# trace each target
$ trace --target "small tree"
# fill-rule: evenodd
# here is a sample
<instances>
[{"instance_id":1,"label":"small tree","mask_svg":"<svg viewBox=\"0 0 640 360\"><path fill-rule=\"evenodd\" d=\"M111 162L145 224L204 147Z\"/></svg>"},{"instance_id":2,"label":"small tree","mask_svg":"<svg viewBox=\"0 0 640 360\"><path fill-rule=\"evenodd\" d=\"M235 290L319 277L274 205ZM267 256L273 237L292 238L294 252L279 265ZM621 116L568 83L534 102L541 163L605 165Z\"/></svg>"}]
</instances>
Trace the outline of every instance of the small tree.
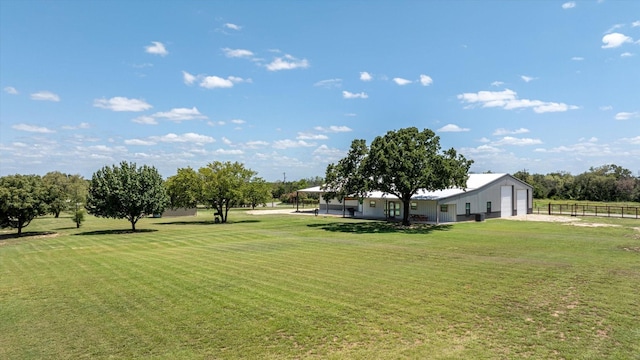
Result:
<instances>
[{"instance_id":1,"label":"small tree","mask_svg":"<svg viewBox=\"0 0 640 360\"><path fill-rule=\"evenodd\" d=\"M206 167L200 168L198 172L202 180L202 201L215 209L219 215L222 223L227 223L228 212L231 207L241 202L244 198L246 186L256 173L255 171L245 168L243 164L236 162L221 162L217 161L207 165Z\"/></svg>"},{"instance_id":2,"label":"small tree","mask_svg":"<svg viewBox=\"0 0 640 360\"><path fill-rule=\"evenodd\" d=\"M165 184L170 200L170 205L173 209L181 207L196 207L201 197L202 191L202 179L196 171L190 167L178 169L177 174L168 178Z\"/></svg>"},{"instance_id":3,"label":"small tree","mask_svg":"<svg viewBox=\"0 0 640 360\"><path fill-rule=\"evenodd\" d=\"M271 186L263 179L259 177L254 177L247 185L245 191L245 198L246 202L250 204L254 210L257 205L266 204L271 198Z\"/></svg>"},{"instance_id":4,"label":"small tree","mask_svg":"<svg viewBox=\"0 0 640 360\"><path fill-rule=\"evenodd\" d=\"M81 225L85 218L85 216L84 218L85 213L84 209L79 209L75 211L73 216L72 219L75 223L77 228L80 228Z\"/></svg>"},{"instance_id":5,"label":"small tree","mask_svg":"<svg viewBox=\"0 0 640 360\"><path fill-rule=\"evenodd\" d=\"M43 182L47 189L48 197L48 204L51 212L57 219L61 212L67 210L69 206L69 201L68 190L70 181L67 175L57 171L46 173L42 178Z\"/></svg>"},{"instance_id":6,"label":"small tree","mask_svg":"<svg viewBox=\"0 0 640 360\"><path fill-rule=\"evenodd\" d=\"M10 227L18 230L18 236L22 236L22 229L30 224L35 217L45 215L49 210L47 203L48 199L47 190L41 178L36 175L13 175L0 178L0 227Z\"/></svg>"},{"instance_id":7,"label":"small tree","mask_svg":"<svg viewBox=\"0 0 640 360\"><path fill-rule=\"evenodd\" d=\"M119 166L105 167L93 174L90 184L86 207L89 213L96 216L119 219L126 219L131 223L132 231L136 230L135 226L138 220L144 216L162 213L169 202L162 178L155 167L144 166L137 168L135 163L128 163L124 160Z\"/></svg>"}]
</instances>

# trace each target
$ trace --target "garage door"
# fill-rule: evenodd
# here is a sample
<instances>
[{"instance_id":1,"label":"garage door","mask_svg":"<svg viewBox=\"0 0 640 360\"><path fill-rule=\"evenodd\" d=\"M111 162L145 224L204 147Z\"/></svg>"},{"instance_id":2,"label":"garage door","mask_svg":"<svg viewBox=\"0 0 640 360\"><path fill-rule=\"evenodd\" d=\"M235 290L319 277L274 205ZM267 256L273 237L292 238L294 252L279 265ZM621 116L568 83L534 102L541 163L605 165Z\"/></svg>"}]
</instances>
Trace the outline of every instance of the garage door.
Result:
<instances>
[{"instance_id":1,"label":"garage door","mask_svg":"<svg viewBox=\"0 0 640 360\"><path fill-rule=\"evenodd\" d=\"M527 190L525 189L523 190L517 190L517 215L523 215L527 214Z\"/></svg>"},{"instance_id":2,"label":"garage door","mask_svg":"<svg viewBox=\"0 0 640 360\"><path fill-rule=\"evenodd\" d=\"M512 196L512 186L502 186L501 189L501 217L508 217L512 216L512 203L513 205Z\"/></svg>"}]
</instances>

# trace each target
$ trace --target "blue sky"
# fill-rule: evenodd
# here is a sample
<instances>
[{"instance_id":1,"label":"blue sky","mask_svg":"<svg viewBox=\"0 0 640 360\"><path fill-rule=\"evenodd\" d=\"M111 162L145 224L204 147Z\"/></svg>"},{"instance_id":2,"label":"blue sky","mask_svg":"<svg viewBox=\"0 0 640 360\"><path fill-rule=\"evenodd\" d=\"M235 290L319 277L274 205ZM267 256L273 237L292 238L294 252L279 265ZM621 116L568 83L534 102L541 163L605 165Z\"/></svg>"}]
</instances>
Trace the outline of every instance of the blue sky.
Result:
<instances>
[{"instance_id":1,"label":"blue sky","mask_svg":"<svg viewBox=\"0 0 640 360\"><path fill-rule=\"evenodd\" d=\"M124 160L156 166L166 178L184 166L198 168L212 161L240 161L268 180L323 176L327 164L343 157L355 137L370 141L387 131L412 126L432 129L440 136L443 149L453 147L475 162L471 171L515 172L524 169L537 173L567 171L576 174L595 166L614 163L640 174L640 1L296 1L30 1L6 0L0 2L0 174L42 174L55 170L89 177L98 169Z\"/></svg>"}]
</instances>

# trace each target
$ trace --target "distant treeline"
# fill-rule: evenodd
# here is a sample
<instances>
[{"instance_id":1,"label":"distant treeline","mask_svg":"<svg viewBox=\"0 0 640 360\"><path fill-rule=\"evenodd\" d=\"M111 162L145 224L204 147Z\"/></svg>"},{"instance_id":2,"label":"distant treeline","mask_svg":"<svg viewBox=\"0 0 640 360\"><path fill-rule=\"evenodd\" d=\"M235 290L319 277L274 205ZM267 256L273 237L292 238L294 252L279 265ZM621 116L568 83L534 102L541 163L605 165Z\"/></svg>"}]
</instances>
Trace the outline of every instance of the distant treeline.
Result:
<instances>
[{"instance_id":1,"label":"distant treeline","mask_svg":"<svg viewBox=\"0 0 640 360\"><path fill-rule=\"evenodd\" d=\"M322 177L316 176L316 177L301 179L300 180L283 182L284 181L278 181L271 183L272 189L272 197L279 200L284 203L295 203L296 196L300 196L299 202L316 202L319 197L315 194L297 193L297 190L323 185L324 180Z\"/></svg>"},{"instance_id":2,"label":"distant treeline","mask_svg":"<svg viewBox=\"0 0 640 360\"><path fill-rule=\"evenodd\" d=\"M615 165L605 165L598 167L592 167L587 171L578 175L573 175L567 172L555 172L547 174L531 174L525 170L514 173L515 177L533 186L533 197L540 199L575 200L619 202L640 202L640 177L635 177L631 170Z\"/></svg>"}]
</instances>

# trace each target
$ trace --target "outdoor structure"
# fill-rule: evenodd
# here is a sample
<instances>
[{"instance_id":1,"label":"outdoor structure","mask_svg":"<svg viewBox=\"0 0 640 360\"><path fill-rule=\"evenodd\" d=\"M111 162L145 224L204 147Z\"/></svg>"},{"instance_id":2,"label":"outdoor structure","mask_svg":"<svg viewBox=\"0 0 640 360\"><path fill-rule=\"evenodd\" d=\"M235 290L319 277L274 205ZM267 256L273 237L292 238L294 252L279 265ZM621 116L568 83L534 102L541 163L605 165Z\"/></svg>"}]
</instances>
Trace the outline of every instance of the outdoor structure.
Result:
<instances>
[{"instance_id":1,"label":"outdoor structure","mask_svg":"<svg viewBox=\"0 0 640 360\"><path fill-rule=\"evenodd\" d=\"M165 209L165 210L161 216L162 217L168 217L189 216L196 216L197 214L197 209L196 207L193 207L189 208L179 208L173 209L169 208Z\"/></svg>"},{"instance_id":2,"label":"outdoor structure","mask_svg":"<svg viewBox=\"0 0 640 360\"><path fill-rule=\"evenodd\" d=\"M412 198L410 205L410 218L412 222L431 222L435 223L465 221L477 221L489 218L508 217L533 213L533 187L509 174L502 174L470 174L467 183L466 189L453 188L437 191L418 191ZM346 198L344 202L334 199L328 201L320 200L320 212L332 212L341 211L347 215L369 219L380 219L401 220L403 216L403 210L402 201L394 195L374 191L362 199L354 198ZM319 187L304 189L298 192L322 194L326 192Z\"/></svg>"}]
</instances>

